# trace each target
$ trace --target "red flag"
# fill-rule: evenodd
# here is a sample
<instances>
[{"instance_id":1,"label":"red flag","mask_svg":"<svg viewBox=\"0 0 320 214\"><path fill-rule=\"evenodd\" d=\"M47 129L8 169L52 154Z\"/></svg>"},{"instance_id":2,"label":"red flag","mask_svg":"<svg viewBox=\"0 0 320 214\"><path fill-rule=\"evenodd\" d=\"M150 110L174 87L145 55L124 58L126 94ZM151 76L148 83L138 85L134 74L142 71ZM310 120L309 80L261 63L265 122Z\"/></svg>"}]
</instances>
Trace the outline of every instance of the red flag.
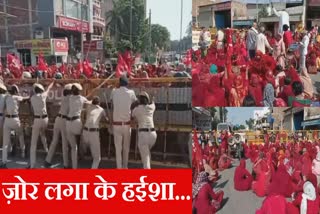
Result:
<instances>
[{"instance_id":1,"label":"red flag","mask_svg":"<svg viewBox=\"0 0 320 214\"><path fill-rule=\"evenodd\" d=\"M193 145L192 156L192 160L195 162L192 164L196 166L193 167L195 167L197 172L201 172L199 171L203 168L202 155L201 148L199 143L198 141L197 132L198 131L194 130L193 135Z\"/></svg>"},{"instance_id":2,"label":"red flag","mask_svg":"<svg viewBox=\"0 0 320 214\"><path fill-rule=\"evenodd\" d=\"M15 78L21 78L22 76L23 71L22 73L23 68L18 57L12 54L8 53L7 56L7 66L8 68Z\"/></svg>"},{"instance_id":3,"label":"red flag","mask_svg":"<svg viewBox=\"0 0 320 214\"><path fill-rule=\"evenodd\" d=\"M47 66L46 62L42 53L39 53L38 58L38 70L42 71L46 71L48 70L48 66Z\"/></svg>"},{"instance_id":4,"label":"red flag","mask_svg":"<svg viewBox=\"0 0 320 214\"><path fill-rule=\"evenodd\" d=\"M93 69L90 64L88 60L86 60L88 59L84 60L83 65L83 71L84 75L88 78L91 78L93 73Z\"/></svg>"},{"instance_id":5,"label":"red flag","mask_svg":"<svg viewBox=\"0 0 320 214\"><path fill-rule=\"evenodd\" d=\"M118 63L116 69L116 77L118 78L122 76L125 72L128 72L128 66L123 58L123 57L119 52L118 57Z\"/></svg>"},{"instance_id":6,"label":"red flag","mask_svg":"<svg viewBox=\"0 0 320 214\"><path fill-rule=\"evenodd\" d=\"M127 50L122 56L128 68L127 73L128 71L128 76L130 76L131 75L132 67L134 60L134 58L132 56L131 51Z\"/></svg>"}]
</instances>

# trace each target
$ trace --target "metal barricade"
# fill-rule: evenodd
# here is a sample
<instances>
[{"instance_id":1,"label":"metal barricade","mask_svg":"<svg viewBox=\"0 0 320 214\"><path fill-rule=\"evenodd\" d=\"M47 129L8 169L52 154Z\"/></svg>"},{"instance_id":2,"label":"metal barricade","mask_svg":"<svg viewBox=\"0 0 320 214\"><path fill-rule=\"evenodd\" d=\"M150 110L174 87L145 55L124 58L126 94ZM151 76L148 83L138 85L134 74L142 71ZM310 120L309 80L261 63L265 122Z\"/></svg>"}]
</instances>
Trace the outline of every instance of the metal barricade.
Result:
<instances>
[{"instance_id":1,"label":"metal barricade","mask_svg":"<svg viewBox=\"0 0 320 214\"><path fill-rule=\"evenodd\" d=\"M155 95L156 111L154 117L154 121L158 136L155 146L152 150L153 160L157 160L163 162L167 161L171 162L182 163L189 159L188 144L192 127L192 109L191 80L188 78L154 78L150 79L131 79L128 87L134 90L138 94L141 90ZM104 79L96 79L88 80L55 80L56 84L62 87L56 87L51 91L47 101L47 105L49 118L48 139L51 139L54 120L58 113L59 107L59 101L62 96L63 85L77 82L82 84L84 90L82 95L86 96L93 89L102 83ZM101 133L101 144L103 153L101 157L106 157L110 158L115 156L115 150L113 146L113 136L106 130L111 124L103 123ZM31 108L30 104L26 103L20 105L20 116L22 123L25 128L26 142L30 142L32 119ZM110 99L111 89L118 86L118 79L111 79L106 82L105 86L97 91L95 95L99 96L102 102L106 102L111 108ZM19 86L21 92L25 91L32 92L32 86L37 80L6 80L6 84L12 84L13 82ZM131 159L138 160L138 153L136 124L133 126L130 156ZM48 85L51 80L39 80L40 84Z\"/></svg>"}]
</instances>

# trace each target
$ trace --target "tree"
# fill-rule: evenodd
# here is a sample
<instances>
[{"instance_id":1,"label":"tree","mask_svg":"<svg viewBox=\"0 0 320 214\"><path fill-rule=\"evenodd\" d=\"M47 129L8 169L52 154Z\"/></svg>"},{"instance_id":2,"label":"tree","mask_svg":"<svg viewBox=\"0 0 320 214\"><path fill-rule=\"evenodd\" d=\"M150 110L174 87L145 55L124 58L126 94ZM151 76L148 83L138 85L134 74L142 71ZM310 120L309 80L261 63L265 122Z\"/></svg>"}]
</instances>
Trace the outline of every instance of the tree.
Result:
<instances>
[{"instance_id":1,"label":"tree","mask_svg":"<svg viewBox=\"0 0 320 214\"><path fill-rule=\"evenodd\" d=\"M167 28L158 24L155 24L151 25L151 32L152 48L153 52L156 52L158 48L166 50L170 47L170 33Z\"/></svg>"},{"instance_id":2,"label":"tree","mask_svg":"<svg viewBox=\"0 0 320 214\"><path fill-rule=\"evenodd\" d=\"M245 130L246 128L247 127L242 124L238 126L234 126L233 129L235 131L241 130Z\"/></svg>"},{"instance_id":3,"label":"tree","mask_svg":"<svg viewBox=\"0 0 320 214\"><path fill-rule=\"evenodd\" d=\"M251 118L250 119L245 121L246 124L249 128L249 130L253 130L254 128L254 120L255 119Z\"/></svg>"},{"instance_id":4,"label":"tree","mask_svg":"<svg viewBox=\"0 0 320 214\"><path fill-rule=\"evenodd\" d=\"M268 15L267 6L264 5L260 10L258 13L259 17L267 17Z\"/></svg>"},{"instance_id":5,"label":"tree","mask_svg":"<svg viewBox=\"0 0 320 214\"><path fill-rule=\"evenodd\" d=\"M107 26L109 29L111 36L113 36L115 44L122 44L127 43L123 41L130 41L130 21L132 21L132 36L131 34L132 41L130 45L134 51L139 51L144 50L144 43L143 41L147 31L147 23L145 19L144 2L143 0L136 0L132 1L132 9L131 4L130 0L118 0L113 2L114 6L113 10L109 11L106 15L107 22ZM130 19L130 11L132 10L132 19Z\"/></svg>"}]
</instances>

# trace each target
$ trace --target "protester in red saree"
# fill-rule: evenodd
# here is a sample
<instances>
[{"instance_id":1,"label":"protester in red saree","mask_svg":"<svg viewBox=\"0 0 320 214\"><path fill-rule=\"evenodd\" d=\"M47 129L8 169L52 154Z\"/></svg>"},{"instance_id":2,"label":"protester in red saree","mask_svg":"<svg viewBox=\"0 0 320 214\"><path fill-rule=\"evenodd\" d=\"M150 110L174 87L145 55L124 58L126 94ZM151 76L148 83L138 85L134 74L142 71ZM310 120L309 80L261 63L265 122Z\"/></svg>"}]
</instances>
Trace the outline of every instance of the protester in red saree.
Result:
<instances>
[{"instance_id":1,"label":"protester in red saree","mask_svg":"<svg viewBox=\"0 0 320 214\"><path fill-rule=\"evenodd\" d=\"M285 197L281 195L269 195L271 196L267 196L265 200L264 200L261 208L255 212L257 213L255 214L288 214L287 209L287 203Z\"/></svg>"},{"instance_id":2,"label":"protester in red saree","mask_svg":"<svg viewBox=\"0 0 320 214\"><path fill-rule=\"evenodd\" d=\"M236 168L234 176L234 188L239 191L247 191L251 189L252 182L253 180L252 176L248 171L246 168L246 162L243 158L240 162L240 165Z\"/></svg>"},{"instance_id":3,"label":"protester in red saree","mask_svg":"<svg viewBox=\"0 0 320 214\"><path fill-rule=\"evenodd\" d=\"M318 106L320 101L317 93L312 90L315 88L315 77L307 74L317 74L316 67L317 63L317 59L320 59L320 42L310 43L309 48L307 52L306 71L299 74L298 67L299 69L298 61L300 57L298 47L302 39L298 36L293 39L289 26L283 25L283 34L277 34L273 37L267 32L268 38L264 37L263 41L270 43L273 51L269 53L263 49L257 47L258 43L258 33L256 24L247 32L247 43L246 45L245 38L237 29L231 29L219 30L217 34L222 40L207 46L207 48L203 55L199 58L199 51L192 51L192 63L193 69L192 74L195 88L208 88L207 93L202 96L197 98L196 106L225 106L236 107L249 105L247 100L253 97L255 101L255 106L278 107L306 106ZM301 98L297 98L297 100L290 101L288 97L295 97L292 91L293 85L297 81L303 81L303 94L307 95L308 103L300 102ZM217 77L208 75L204 78L199 80L196 76L202 76L201 72L209 73L209 67L213 64L217 66L218 74L224 72L223 78L221 84L216 81ZM198 96L199 90L193 91L193 97ZM249 83L246 83L246 75L249 77ZM200 69L199 64L203 67L207 64L207 67ZM244 70L248 69L248 75L245 74ZM276 67L283 68L277 71ZM311 55L307 53L313 51ZM247 44L250 40L250 45ZM251 54L249 58L249 51ZM260 27L265 28L265 26ZM251 97L246 96L251 95Z\"/></svg>"},{"instance_id":4,"label":"protester in red saree","mask_svg":"<svg viewBox=\"0 0 320 214\"><path fill-rule=\"evenodd\" d=\"M270 185L268 189L268 195L276 194L281 195L285 197L291 197L291 195L293 192L293 187L291 179L291 177L287 171L286 170L285 166L282 164L281 163L278 167L278 168L274 175L272 176Z\"/></svg>"},{"instance_id":5,"label":"protester in red saree","mask_svg":"<svg viewBox=\"0 0 320 214\"><path fill-rule=\"evenodd\" d=\"M221 203L223 199L224 193L225 192L221 191L215 193L208 179L208 173L204 172L201 172L198 177L196 182L193 186L192 190L193 198L193 209L195 209L197 214L214 214L220 209Z\"/></svg>"}]
</instances>

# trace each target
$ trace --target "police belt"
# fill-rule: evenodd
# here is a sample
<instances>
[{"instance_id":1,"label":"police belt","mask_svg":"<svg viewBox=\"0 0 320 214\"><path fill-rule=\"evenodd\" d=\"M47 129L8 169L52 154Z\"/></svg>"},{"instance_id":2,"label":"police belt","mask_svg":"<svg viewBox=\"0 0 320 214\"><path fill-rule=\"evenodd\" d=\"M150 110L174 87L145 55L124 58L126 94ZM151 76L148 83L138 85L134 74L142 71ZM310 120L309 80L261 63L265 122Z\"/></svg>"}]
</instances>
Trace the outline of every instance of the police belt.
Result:
<instances>
[{"instance_id":1,"label":"police belt","mask_svg":"<svg viewBox=\"0 0 320 214\"><path fill-rule=\"evenodd\" d=\"M60 114L59 113L57 117L65 119L68 119L68 117L64 115Z\"/></svg>"},{"instance_id":2,"label":"police belt","mask_svg":"<svg viewBox=\"0 0 320 214\"><path fill-rule=\"evenodd\" d=\"M44 115L40 116L38 115L34 115L34 118L37 119L44 119L48 117L48 115Z\"/></svg>"},{"instance_id":3,"label":"police belt","mask_svg":"<svg viewBox=\"0 0 320 214\"><path fill-rule=\"evenodd\" d=\"M114 121L113 124L114 125L120 126L127 125L131 125L131 122L130 121L124 122L118 122Z\"/></svg>"},{"instance_id":4,"label":"police belt","mask_svg":"<svg viewBox=\"0 0 320 214\"><path fill-rule=\"evenodd\" d=\"M69 121L73 121L81 118L79 117L81 116L76 116L72 117L68 117L67 120Z\"/></svg>"},{"instance_id":5,"label":"police belt","mask_svg":"<svg viewBox=\"0 0 320 214\"><path fill-rule=\"evenodd\" d=\"M18 118L20 116L16 115L6 115L6 118Z\"/></svg>"},{"instance_id":6,"label":"police belt","mask_svg":"<svg viewBox=\"0 0 320 214\"><path fill-rule=\"evenodd\" d=\"M155 128L142 128L137 130L140 132L152 132L156 131Z\"/></svg>"},{"instance_id":7,"label":"police belt","mask_svg":"<svg viewBox=\"0 0 320 214\"><path fill-rule=\"evenodd\" d=\"M90 132L98 132L101 130L98 128L90 128L84 127L84 130Z\"/></svg>"}]
</instances>

